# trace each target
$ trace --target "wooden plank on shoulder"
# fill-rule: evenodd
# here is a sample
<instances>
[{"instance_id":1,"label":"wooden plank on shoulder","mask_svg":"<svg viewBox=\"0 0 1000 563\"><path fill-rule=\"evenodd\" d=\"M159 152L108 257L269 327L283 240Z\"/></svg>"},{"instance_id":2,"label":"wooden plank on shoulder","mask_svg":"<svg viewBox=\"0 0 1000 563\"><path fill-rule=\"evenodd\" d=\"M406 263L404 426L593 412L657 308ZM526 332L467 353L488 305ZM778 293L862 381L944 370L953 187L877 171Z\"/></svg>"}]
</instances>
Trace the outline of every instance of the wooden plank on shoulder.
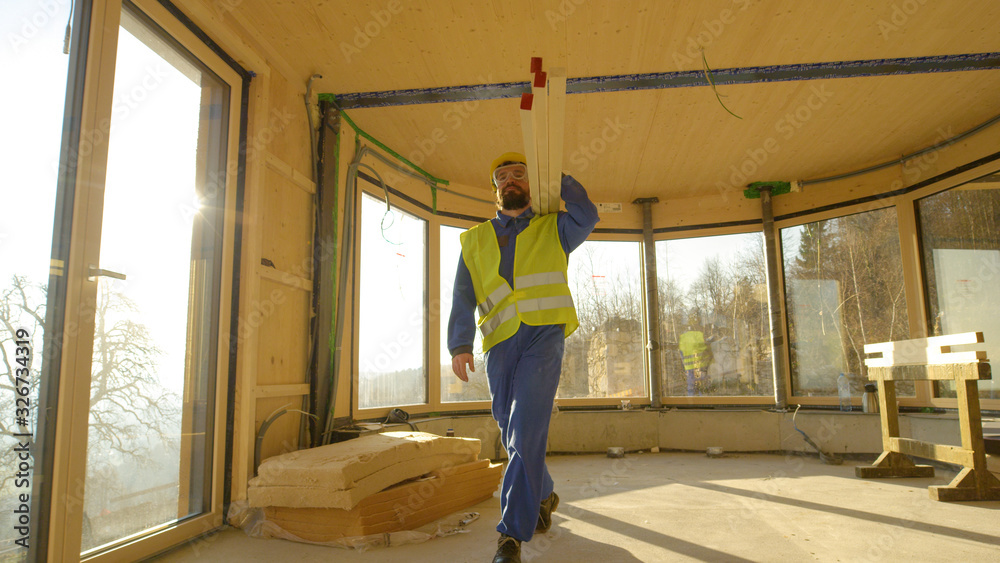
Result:
<instances>
[{"instance_id":1,"label":"wooden plank on shoulder","mask_svg":"<svg viewBox=\"0 0 1000 563\"><path fill-rule=\"evenodd\" d=\"M531 190L538 195L537 203L533 200L532 206L536 213L542 215L548 213L548 170L549 166L548 141L548 102L546 88L547 75L544 71L536 74L532 86L532 91L534 98L532 110L533 125L535 137L535 145L537 173L537 183Z\"/></svg>"},{"instance_id":2,"label":"wooden plank on shoulder","mask_svg":"<svg viewBox=\"0 0 1000 563\"><path fill-rule=\"evenodd\" d=\"M521 126L529 185L529 191L532 201L532 208L535 213L539 213L537 192L539 184L538 185L536 137L532 112L534 97L532 93L523 93L521 99L520 110Z\"/></svg>"},{"instance_id":3,"label":"wooden plank on shoulder","mask_svg":"<svg viewBox=\"0 0 1000 563\"><path fill-rule=\"evenodd\" d=\"M561 194L561 175L563 167L564 134L565 122L566 69L562 67L552 68L549 74L548 92L549 116L548 136L549 154L548 193L548 213L555 213L559 211Z\"/></svg>"}]
</instances>

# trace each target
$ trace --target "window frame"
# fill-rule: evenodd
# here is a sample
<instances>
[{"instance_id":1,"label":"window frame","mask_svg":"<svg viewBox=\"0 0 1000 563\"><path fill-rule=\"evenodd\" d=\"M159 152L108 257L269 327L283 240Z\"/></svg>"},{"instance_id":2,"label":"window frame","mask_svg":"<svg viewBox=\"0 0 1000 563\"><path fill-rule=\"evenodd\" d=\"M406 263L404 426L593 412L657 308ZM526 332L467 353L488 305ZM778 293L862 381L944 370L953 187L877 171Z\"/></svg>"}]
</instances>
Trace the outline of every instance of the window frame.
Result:
<instances>
[{"instance_id":1,"label":"window frame","mask_svg":"<svg viewBox=\"0 0 1000 563\"><path fill-rule=\"evenodd\" d=\"M743 406L774 405L774 395L762 396L742 395L720 396L672 396L663 394L660 399L663 405L694 406L702 405ZM763 237L763 231L760 224L754 225L742 225L723 227L713 227L705 229L686 229L667 232L653 238L655 243L719 236L760 233ZM772 346L772 362L776 360ZM689 236L693 233L698 233L694 236Z\"/></svg>"},{"instance_id":2,"label":"window frame","mask_svg":"<svg viewBox=\"0 0 1000 563\"><path fill-rule=\"evenodd\" d=\"M895 208L904 280L910 338L922 337L927 331L922 271L916 231L916 199L948 190L969 180L1000 170L1000 164L995 162L957 173L911 191L875 197L866 202L823 207L814 211L797 212L794 217L775 220L776 259L779 263L777 281L781 302L779 316L786 337L788 333L783 259L779 236L782 229L884 208ZM428 228L427 247L427 291L432 301L440 293L440 226L470 228L481 222L452 213L434 214L426 203L413 203L397 198L395 202L400 208L427 221ZM428 358L428 404L406 406L411 414L488 412L490 401L444 402L440 400L441 365ZM697 226L654 229L654 242L735 234L762 233L762 221L750 220L734 225L701 228ZM773 396L682 397L660 396L663 406L744 406L756 408L775 405ZM785 396L790 404L831 407L838 405L838 397L812 397L792 395L789 347L779 358L772 351L772 361L781 361L784 369ZM919 407L958 408L955 399L931 398L931 382L915 382L915 396L899 398L902 407ZM427 318L427 342L429 358L436 355L440 347L440 322L447 322L448 311L437 311L431 306ZM599 226L587 241L621 241L642 242L642 229L609 229L604 233ZM558 405L573 408L620 408L620 399L596 398L559 399ZM360 419L384 418L391 408L359 410L355 392L352 407L354 416ZM632 406L650 406L652 402L648 396L632 399ZM984 400L983 409L1000 409L1000 401ZM650 383L648 361L644 357L644 374L648 391ZM379 188L366 183L364 189L379 197ZM642 321L645 334L647 320L644 307ZM860 406L860 397L854 397L854 406ZM412 190L407 197L414 198Z\"/></svg>"},{"instance_id":3,"label":"window frame","mask_svg":"<svg viewBox=\"0 0 1000 563\"><path fill-rule=\"evenodd\" d=\"M89 413L89 372L85 369L92 351L88 343L87 301L93 298L93 288L85 288L84 267L101 242L94 237L92 190L102 187L108 158L107 136L93 143L93 150L76 152L79 140L64 140L78 164L77 175L69 188L74 194L70 247L65 299L66 323L60 336L65 350L56 369L61 375L78 374L74 377L58 377L58 388L50 394L60 396L55 412L51 441L43 442L44 456L53 460L48 493L41 496L48 505L41 508L45 521L41 537L33 536L32 554L44 551L47 559L98 562L139 560L224 525L224 502L228 500L226 451L231 439L225 425L233 410L229 400L231 370L235 356L231 348L234 283L239 247L236 212L240 208L243 154L240 147L245 128L245 77L200 36L193 24L157 0L132 0L131 4L229 86L229 108L225 147L226 165L224 204L222 215L221 272L217 331L212 337L218 350L214 370L213 416L209 423L212 430L211 471L204 486L210 490L209 501L201 513L173 521L120 540L110 549L81 554L82 502L73 502L82 492L87 453L87 440L74 439L80 427L87 428ZM74 45L87 44L86 59L78 62L84 69L83 101L80 131L97 130L100 123L110 123L119 27L123 0L95 0L89 7L77 6L74 18L85 10L91 11L88 29L74 29Z\"/></svg>"},{"instance_id":4,"label":"window frame","mask_svg":"<svg viewBox=\"0 0 1000 563\"><path fill-rule=\"evenodd\" d=\"M952 189L971 180L1000 171L1000 162L994 161L983 165L959 168L956 173L934 178L926 185L914 188L907 188L874 198L870 201L797 214L794 218L775 220L775 238L779 240L781 229L818 221L837 218L858 213L891 207L895 209L897 216L897 234L899 238L910 332L908 338L920 338L928 335L925 283L916 212L916 200ZM900 407L918 408L925 407L952 409L958 408L957 399L933 397L931 381L915 381L915 395L911 397L898 397ZM789 403L810 406L834 407L840 403L838 397L806 397L792 394L790 370L790 354L786 345L786 352L781 359L784 363L786 392ZM787 336L787 312L784 307L785 293L784 266L778 268L779 285L782 304L780 315ZM983 400L981 406L983 410L1000 410L1000 400ZM784 263L780 244L778 244L777 257L780 266ZM861 397L852 397L852 405L860 407Z\"/></svg>"},{"instance_id":5,"label":"window frame","mask_svg":"<svg viewBox=\"0 0 1000 563\"><path fill-rule=\"evenodd\" d=\"M670 396L661 394L661 403L665 406L761 406L774 404L774 396L751 396L745 395L723 396ZM671 230L654 235L654 244L663 241L677 241L696 238L741 234L759 233L763 234L762 223L757 221L756 224L739 225L698 229L691 229L687 228ZM772 347L772 362L777 360L774 356L774 352Z\"/></svg>"},{"instance_id":6,"label":"window frame","mask_svg":"<svg viewBox=\"0 0 1000 563\"><path fill-rule=\"evenodd\" d=\"M934 196L959 188L969 182L982 177L1000 173L1000 166L995 166L993 170L981 170L976 174L966 175L971 177L931 190L919 190L913 192L908 208L912 215L913 225L913 240L919 271L919 277L916 281L921 299L920 305L921 321L924 331L922 336L930 336L933 331L933 322L930 316L930 297L927 288L929 282L927 267L924 258L924 244L920 228L919 211L919 201ZM957 398L942 397L938 395L934 381L920 381L925 389L926 403L935 408L955 409L959 407ZM980 409L985 410L995 410L1000 411L1000 399L980 399ZM995 336L1000 339L1000 334Z\"/></svg>"},{"instance_id":7,"label":"window frame","mask_svg":"<svg viewBox=\"0 0 1000 563\"><path fill-rule=\"evenodd\" d=\"M360 395L360 348L360 321L363 313L360 309L361 303L361 285L358 280L364 259L361 253L361 238L362 204L365 194L384 203L385 194L378 191L379 187L373 186L360 177L355 204L358 236L354 240L354 255L358 257L356 274L353 286L353 306L352 359L353 364L351 389L352 397L352 407L359 418L385 418L393 408L402 408L411 413L422 412L423 407L432 406L433 362L429 361L431 343L428 319L431 313L429 298L432 294L430 290L430 257L431 221L420 212L418 207L405 200L390 197L390 205L424 222L425 227L424 246L424 313L423 334L424 342L423 359L425 370L424 388L429 401L422 403L399 404L390 406L361 408L359 399Z\"/></svg>"}]
</instances>

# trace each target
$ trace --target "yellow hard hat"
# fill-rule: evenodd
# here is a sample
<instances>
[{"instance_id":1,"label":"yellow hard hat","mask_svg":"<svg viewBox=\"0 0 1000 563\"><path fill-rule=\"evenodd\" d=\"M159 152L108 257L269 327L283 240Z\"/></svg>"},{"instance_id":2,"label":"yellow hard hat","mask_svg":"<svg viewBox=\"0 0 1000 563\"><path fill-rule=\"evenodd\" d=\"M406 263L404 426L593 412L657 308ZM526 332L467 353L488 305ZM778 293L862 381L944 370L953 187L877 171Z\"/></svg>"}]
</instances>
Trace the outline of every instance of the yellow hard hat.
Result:
<instances>
[{"instance_id":1,"label":"yellow hard hat","mask_svg":"<svg viewBox=\"0 0 1000 563\"><path fill-rule=\"evenodd\" d=\"M526 165L526 159L523 154L515 152L507 152L496 158L492 163L490 169L490 184L496 189L497 187L494 181L493 175L496 169L506 162L518 162Z\"/></svg>"}]
</instances>

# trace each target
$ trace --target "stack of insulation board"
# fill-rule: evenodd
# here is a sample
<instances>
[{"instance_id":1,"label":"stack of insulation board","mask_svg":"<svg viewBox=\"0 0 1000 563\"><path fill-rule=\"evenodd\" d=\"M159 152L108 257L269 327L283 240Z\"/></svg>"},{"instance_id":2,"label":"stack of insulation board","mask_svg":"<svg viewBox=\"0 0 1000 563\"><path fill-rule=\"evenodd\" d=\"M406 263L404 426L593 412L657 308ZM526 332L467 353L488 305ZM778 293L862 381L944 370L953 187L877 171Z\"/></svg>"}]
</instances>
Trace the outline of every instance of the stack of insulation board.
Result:
<instances>
[{"instance_id":1,"label":"stack of insulation board","mask_svg":"<svg viewBox=\"0 0 1000 563\"><path fill-rule=\"evenodd\" d=\"M261 464L258 476L251 480L248 495L251 506L265 508L266 518L292 534L308 541L329 541L341 538L415 528L489 498L497 488L501 475L501 465L478 459L481 444L477 439L444 437L420 432L388 432L270 458Z\"/></svg>"},{"instance_id":2,"label":"stack of insulation board","mask_svg":"<svg viewBox=\"0 0 1000 563\"><path fill-rule=\"evenodd\" d=\"M361 536L416 528L493 497L502 476L502 464L491 464L488 459L440 469L420 478L405 482L365 498L354 509L266 507L265 517L284 530L302 539L318 542L334 541L343 537Z\"/></svg>"}]
</instances>

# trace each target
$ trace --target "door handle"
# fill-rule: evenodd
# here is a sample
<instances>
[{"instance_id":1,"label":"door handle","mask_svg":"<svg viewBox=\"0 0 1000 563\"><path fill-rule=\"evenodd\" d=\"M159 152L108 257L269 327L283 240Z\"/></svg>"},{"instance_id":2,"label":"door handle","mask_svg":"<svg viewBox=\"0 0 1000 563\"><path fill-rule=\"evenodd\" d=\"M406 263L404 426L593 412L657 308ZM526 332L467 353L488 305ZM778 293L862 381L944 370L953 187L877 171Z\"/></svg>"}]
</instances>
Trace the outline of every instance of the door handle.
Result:
<instances>
[{"instance_id":1,"label":"door handle","mask_svg":"<svg viewBox=\"0 0 1000 563\"><path fill-rule=\"evenodd\" d=\"M120 280L126 280L126 275L124 274L108 270L98 268L90 264L88 274L88 281L96 281L96 277L108 277Z\"/></svg>"}]
</instances>

